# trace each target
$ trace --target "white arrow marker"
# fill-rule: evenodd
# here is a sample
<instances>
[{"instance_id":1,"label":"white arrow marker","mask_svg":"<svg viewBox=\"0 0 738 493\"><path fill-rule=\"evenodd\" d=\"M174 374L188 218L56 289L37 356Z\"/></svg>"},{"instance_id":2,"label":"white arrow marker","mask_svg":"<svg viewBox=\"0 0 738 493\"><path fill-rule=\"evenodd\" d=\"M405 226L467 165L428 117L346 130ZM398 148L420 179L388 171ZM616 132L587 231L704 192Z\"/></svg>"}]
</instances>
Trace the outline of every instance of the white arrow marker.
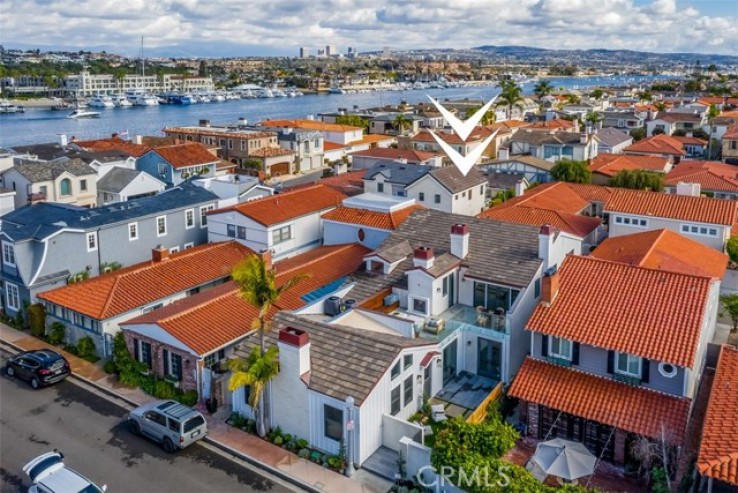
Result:
<instances>
[{"instance_id":1,"label":"white arrow marker","mask_svg":"<svg viewBox=\"0 0 738 493\"><path fill-rule=\"evenodd\" d=\"M446 154L461 172L465 177L473 166L474 166L497 133L497 131L494 132L489 136L477 147L465 156L463 156L447 143L440 138L431 129L430 133Z\"/></svg>"},{"instance_id":2,"label":"white arrow marker","mask_svg":"<svg viewBox=\"0 0 738 493\"><path fill-rule=\"evenodd\" d=\"M463 121L456 117L437 101L428 95L428 97L460 138L465 141L474 129L479 123L495 101L497 96L494 97L467 120Z\"/></svg>"}]
</instances>

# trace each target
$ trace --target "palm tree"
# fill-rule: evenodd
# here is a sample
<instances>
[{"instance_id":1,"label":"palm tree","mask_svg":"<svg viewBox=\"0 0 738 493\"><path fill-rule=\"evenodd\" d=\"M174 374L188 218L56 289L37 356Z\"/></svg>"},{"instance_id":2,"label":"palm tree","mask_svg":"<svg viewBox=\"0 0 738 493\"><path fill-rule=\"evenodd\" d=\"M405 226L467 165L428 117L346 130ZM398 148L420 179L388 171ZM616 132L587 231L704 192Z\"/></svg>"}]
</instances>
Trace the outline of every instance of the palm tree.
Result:
<instances>
[{"instance_id":1,"label":"palm tree","mask_svg":"<svg viewBox=\"0 0 738 493\"><path fill-rule=\"evenodd\" d=\"M534 89L534 93L540 98L542 98L552 93L554 88L548 80L541 80L535 85Z\"/></svg>"},{"instance_id":2,"label":"palm tree","mask_svg":"<svg viewBox=\"0 0 738 493\"><path fill-rule=\"evenodd\" d=\"M568 94L564 97L567 102L567 104L576 105L580 103L581 102L581 98L577 95L573 94Z\"/></svg>"},{"instance_id":3,"label":"palm tree","mask_svg":"<svg viewBox=\"0 0 738 493\"><path fill-rule=\"evenodd\" d=\"M263 355L259 347L254 347L246 360L236 359L229 361L228 366L232 373L228 385L231 393L241 387L250 387L248 403L252 409L257 410L257 434L263 438L266 434L263 412L262 397L269 383L279 372L278 346L272 346Z\"/></svg>"},{"instance_id":4,"label":"palm tree","mask_svg":"<svg viewBox=\"0 0 738 493\"><path fill-rule=\"evenodd\" d=\"M666 104L662 101L658 101L653 104L657 111L662 112L666 110Z\"/></svg>"},{"instance_id":5,"label":"palm tree","mask_svg":"<svg viewBox=\"0 0 738 493\"><path fill-rule=\"evenodd\" d=\"M522 95L522 89L514 80L502 80L498 86L501 90L501 92L498 96L496 106L500 106L507 105L507 119L511 119L512 108L516 106L521 109L524 109L523 103L524 99Z\"/></svg>"},{"instance_id":6,"label":"palm tree","mask_svg":"<svg viewBox=\"0 0 738 493\"><path fill-rule=\"evenodd\" d=\"M585 115L584 120L585 122L589 123L593 126L594 126L599 122L603 121L603 117L601 114L594 111L590 111Z\"/></svg>"},{"instance_id":7,"label":"palm tree","mask_svg":"<svg viewBox=\"0 0 738 493\"><path fill-rule=\"evenodd\" d=\"M496 120L496 115L494 111L488 109L485 113L479 123L484 126L493 124ZM468 118L477 113L481 108L481 106L474 106L468 107L465 111L465 117Z\"/></svg>"},{"instance_id":8,"label":"palm tree","mask_svg":"<svg viewBox=\"0 0 738 493\"><path fill-rule=\"evenodd\" d=\"M264 259L258 255L251 255L235 267L232 273L232 278L239 287L239 296L249 304L258 309L258 314L256 319L252 321L252 328L259 331L260 343L260 357L266 357L267 353L266 342L266 334L271 328L269 313L283 293L287 291L308 276L304 274L299 274L288 279L284 282L277 283L275 269L267 265ZM260 430L258 435L265 436L265 411L263 399L259 399L257 413ZM234 385L233 375L228 387L232 390L243 385ZM245 367L249 366L247 362L238 363Z\"/></svg>"},{"instance_id":9,"label":"palm tree","mask_svg":"<svg viewBox=\"0 0 738 493\"><path fill-rule=\"evenodd\" d=\"M399 130L399 133L403 133L405 127L411 125L411 121L405 113L400 113L394 118L393 123L394 127Z\"/></svg>"}]
</instances>

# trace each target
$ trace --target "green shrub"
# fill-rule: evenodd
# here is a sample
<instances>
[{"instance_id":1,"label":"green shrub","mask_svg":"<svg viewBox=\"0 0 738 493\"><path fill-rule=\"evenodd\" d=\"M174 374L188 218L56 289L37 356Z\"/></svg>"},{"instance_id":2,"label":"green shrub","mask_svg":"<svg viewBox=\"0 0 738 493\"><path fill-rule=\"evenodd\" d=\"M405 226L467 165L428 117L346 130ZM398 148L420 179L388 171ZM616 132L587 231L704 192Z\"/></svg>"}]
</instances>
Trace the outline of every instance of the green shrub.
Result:
<instances>
[{"instance_id":1,"label":"green shrub","mask_svg":"<svg viewBox=\"0 0 738 493\"><path fill-rule=\"evenodd\" d=\"M726 243L726 249L731 261L738 263L738 236L732 236Z\"/></svg>"},{"instance_id":2,"label":"green shrub","mask_svg":"<svg viewBox=\"0 0 738 493\"><path fill-rule=\"evenodd\" d=\"M165 380L157 380L155 384L154 391L153 395L159 399L174 399L177 395L177 391L173 385Z\"/></svg>"},{"instance_id":3,"label":"green shrub","mask_svg":"<svg viewBox=\"0 0 738 493\"><path fill-rule=\"evenodd\" d=\"M85 336L77 342L77 355L83 358L87 358L94 355L96 347L94 342L89 336Z\"/></svg>"},{"instance_id":4,"label":"green shrub","mask_svg":"<svg viewBox=\"0 0 738 493\"><path fill-rule=\"evenodd\" d=\"M279 446L283 445L284 441L284 438L281 436L275 436L273 442L275 445Z\"/></svg>"},{"instance_id":5,"label":"green shrub","mask_svg":"<svg viewBox=\"0 0 738 493\"><path fill-rule=\"evenodd\" d=\"M299 449L304 449L308 447L309 443L307 440L303 439L298 439L297 441L296 439L296 444Z\"/></svg>"},{"instance_id":6,"label":"green shrub","mask_svg":"<svg viewBox=\"0 0 738 493\"><path fill-rule=\"evenodd\" d=\"M323 455L321 452L313 450L310 454L310 460L316 463L321 464L323 463Z\"/></svg>"},{"instance_id":7,"label":"green shrub","mask_svg":"<svg viewBox=\"0 0 738 493\"><path fill-rule=\"evenodd\" d=\"M189 406L194 406L198 401L198 395L197 391L193 390L189 390L180 394L178 400L183 404Z\"/></svg>"},{"instance_id":8,"label":"green shrub","mask_svg":"<svg viewBox=\"0 0 738 493\"><path fill-rule=\"evenodd\" d=\"M150 395L155 395L156 385L156 379L150 376L145 376L141 376L140 384L141 390Z\"/></svg>"},{"instance_id":9,"label":"green shrub","mask_svg":"<svg viewBox=\"0 0 738 493\"><path fill-rule=\"evenodd\" d=\"M298 457L305 459L309 459L310 455L310 450L306 448L301 448L298 452Z\"/></svg>"},{"instance_id":10,"label":"green shrub","mask_svg":"<svg viewBox=\"0 0 738 493\"><path fill-rule=\"evenodd\" d=\"M137 372L133 372L129 370L120 372L119 377L119 382L124 385L131 387L137 387L141 385L144 378L141 374Z\"/></svg>"},{"instance_id":11,"label":"green shrub","mask_svg":"<svg viewBox=\"0 0 738 493\"><path fill-rule=\"evenodd\" d=\"M55 345L59 345L65 340L65 336L66 328L64 324L58 321L51 324L50 331L49 330L48 340L51 344Z\"/></svg>"},{"instance_id":12,"label":"green shrub","mask_svg":"<svg viewBox=\"0 0 738 493\"><path fill-rule=\"evenodd\" d=\"M19 309L16 313L16 314L13 320L14 326L15 328L19 330L23 330L24 328L24 319L22 310Z\"/></svg>"},{"instance_id":13,"label":"green shrub","mask_svg":"<svg viewBox=\"0 0 738 493\"><path fill-rule=\"evenodd\" d=\"M117 372L117 368L114 361L110 360L106 360L103 366L105 373L109 374L113 374Z\"/></svg>"},{"instance_id":14,"label":"green shrub","mask_svg":"<svg viewBox=\"0 0 738 493\"><path fill-rule=\"evenodd\" d=\"M230 420L230 424L235 427L238 428L242 428L246 427L247 419L238 413L233 413L231 416Z\"/></svg>"},{"instance_id":15,"label":"green shrub","mask_svg":"<svg viewBox=\"0 0 738 493\"><path fill-rule=\"evenodd\" d=\"M28 316L30 329L32 335L38 338L42 338L45 334L45 326L46 312L44 306L39 303L35 303L28 307Z\"/></svg>"},{"instance_id":16,"label":"green shrub","mask_svg":"<svg viewBox=\"0 0 738 493\"><path fill-rule=\"evenodd\" d=\"M288 433L283 435L284 441L285 442L289 442L293 440L293 435L292 435Z\"/></svg>"}]
</instances>

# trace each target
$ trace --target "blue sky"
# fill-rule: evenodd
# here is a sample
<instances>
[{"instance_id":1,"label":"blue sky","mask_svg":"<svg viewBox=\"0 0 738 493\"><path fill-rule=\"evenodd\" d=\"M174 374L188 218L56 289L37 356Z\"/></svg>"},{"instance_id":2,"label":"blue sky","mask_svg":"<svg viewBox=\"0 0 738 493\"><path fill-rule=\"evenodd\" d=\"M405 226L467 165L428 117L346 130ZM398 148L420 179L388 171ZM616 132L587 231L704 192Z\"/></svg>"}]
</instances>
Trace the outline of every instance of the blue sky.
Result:
<instances>
[{"instance_id":1,"label":"blue sky","mask_svg":"<svg viewBox=\"0 0 738 493\"><path fill-rule=\"evenodd\" d=\"M327 44L337 45L343 53L350 45L362 51L380 50L384 45L396 50L419 48L463 48L487 44L536 46L540 47L629 49L661 52L738 53L738 0L345 0L137 0L28 0L0 0L0 43L6 46L37 47L45 49L101 49L131 55L137 54L141 36L145 37L148 54L154 55L193 56L295 55L300 46L310 47L314 52Z\"/></svg>"}]
</instances>

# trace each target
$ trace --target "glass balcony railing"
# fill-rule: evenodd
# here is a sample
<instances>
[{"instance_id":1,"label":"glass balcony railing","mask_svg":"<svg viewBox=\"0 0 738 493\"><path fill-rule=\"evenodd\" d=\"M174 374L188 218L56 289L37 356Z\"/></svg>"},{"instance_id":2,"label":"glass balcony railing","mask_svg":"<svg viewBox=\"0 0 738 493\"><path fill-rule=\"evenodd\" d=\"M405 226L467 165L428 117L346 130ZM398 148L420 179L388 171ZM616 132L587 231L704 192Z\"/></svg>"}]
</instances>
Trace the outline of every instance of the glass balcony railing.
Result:
<instances>
[{"instance_id":1,"label":"glass balcony railing","mask_svg":"<svg viewBox=\"0 0 738 493\"><path fill-rule=\"evenodd\" d=\"M510 322L508 316L491 313L486 313L465 305L455 305L437 317L426 322L419 333L420 337L431 337L436 336L440 341L459 330L467 330L493 336L503 337L510 334Z\"/></svg>"}]
</instances>

